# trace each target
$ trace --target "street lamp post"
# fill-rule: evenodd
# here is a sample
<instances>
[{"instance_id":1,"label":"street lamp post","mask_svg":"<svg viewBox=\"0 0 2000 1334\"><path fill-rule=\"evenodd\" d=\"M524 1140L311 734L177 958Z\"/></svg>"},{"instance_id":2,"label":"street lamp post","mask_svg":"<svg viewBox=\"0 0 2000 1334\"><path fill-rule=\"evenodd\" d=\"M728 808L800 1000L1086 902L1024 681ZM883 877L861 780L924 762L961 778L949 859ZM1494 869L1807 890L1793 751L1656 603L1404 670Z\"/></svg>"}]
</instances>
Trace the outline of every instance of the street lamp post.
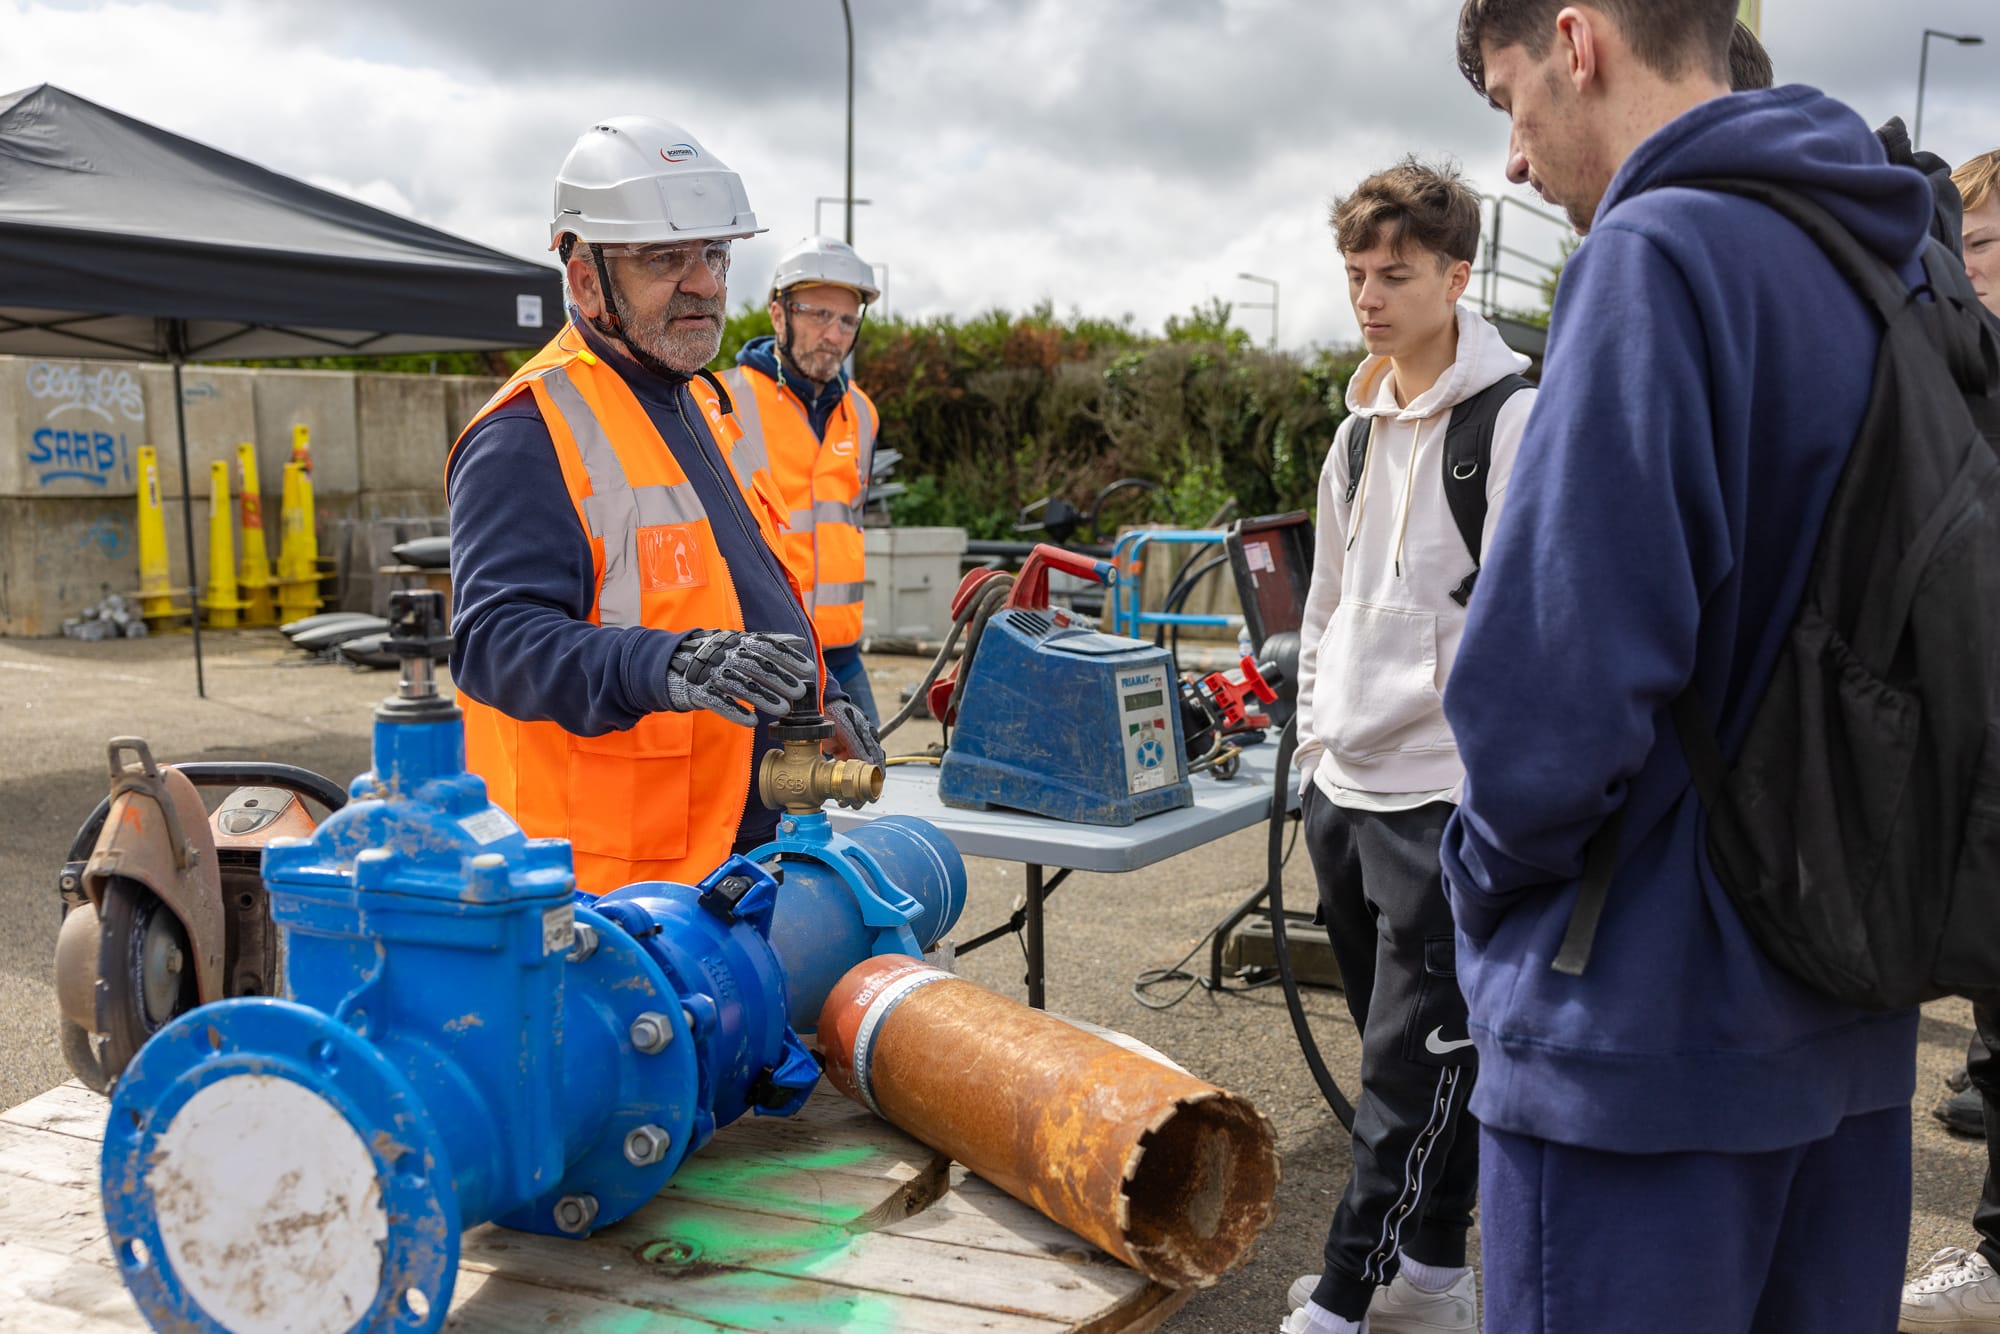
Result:
<instances>
[{"instance_id":1,"label":"street lamp post","mask_svg":"<svg viewBox=\"0 0 2000 1334\"><path fill-rule=\"evenodd\" d=\"M853 151L854 139L853 118L854 96L854 40L849 0L841 0L846 34L847 52L846 113L846 168L844 194L846 203L843 240L851 246L853 239L853 208L856 201L853 195Z\"/></svg>"},{"instance_id":2,"label":"street lamp post","mask_svg":"<svg viewBox=\"0 0 2000 1334\"><path fill-rule=\"evenodd\" d=\"M847 220L845 240L851 245L852 235L852 208L856 205L871 205L873 200L826 196L816 197L814 234L823 234L820 226L821 208L827 202L845 203Z\"/></svg>"},{"instance_id":3,"label":"street lamp post","mask_svg":"<svg viewBox=\"0 0 2000 1334\"><path fill-rule=\"evenodd\" d=\"M1275 280L1246 272L1241 272L1236 276L1240 279L1266 285L1270 288L1271 298L1269 302L1238 302L1241 307L1251 309L1269 309L1271 313L1271 346L1274 351L1278 344L1279 322L1279 284Z\"/></svg>"},{"instance_id":4,"label":"street lamp post","mask_svg":"<svg viewBox=\"0 0 2000 1334\"><path fill-rule=\"evenodd\" d=\"M1932 38L1942 38L1962 46L1973 46L1983 44L1983 36L1968 34L1954 34L1937 30L1924 29L1920 53L1920 71L1917 92L1915 119L1912 135L1912 149L1920 148L1925 84L1927 77L1928 45Z\"/></svg>"}]
</instances>

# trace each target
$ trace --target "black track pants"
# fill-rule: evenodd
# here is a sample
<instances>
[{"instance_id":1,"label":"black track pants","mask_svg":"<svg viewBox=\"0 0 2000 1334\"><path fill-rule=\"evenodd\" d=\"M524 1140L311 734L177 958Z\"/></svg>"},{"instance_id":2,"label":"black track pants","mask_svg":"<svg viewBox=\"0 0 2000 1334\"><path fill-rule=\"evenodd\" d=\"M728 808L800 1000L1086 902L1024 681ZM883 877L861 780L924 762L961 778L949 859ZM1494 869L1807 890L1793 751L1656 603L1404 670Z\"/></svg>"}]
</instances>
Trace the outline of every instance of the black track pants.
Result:
<instances>
[{"instance_id":1,"label":"black track pants","mask_svg":"<svg viewBox=\"0 0 2000 1334\"><path fill-rule=\"evenodd\" d=\"M1410 811L1379 813L1339 808L1308 781L1304 810L1304 835L1317 877L1321 909L1343 978L1347 1003L1363 1039L1361 1090L1355 1101L1352 1179L1331 1223L1315 1303L1353 1321L1365 1314L1374 1289L1395 1276L1401 1251L1428 1265L1463 1266L1477 1183L1477 1129L1465 1110L1476 1069L1465 1004L1456 982L1453 922L1441 881L1439 848L1451 805L1438 802Z\"/></svg>"}]
</instances>

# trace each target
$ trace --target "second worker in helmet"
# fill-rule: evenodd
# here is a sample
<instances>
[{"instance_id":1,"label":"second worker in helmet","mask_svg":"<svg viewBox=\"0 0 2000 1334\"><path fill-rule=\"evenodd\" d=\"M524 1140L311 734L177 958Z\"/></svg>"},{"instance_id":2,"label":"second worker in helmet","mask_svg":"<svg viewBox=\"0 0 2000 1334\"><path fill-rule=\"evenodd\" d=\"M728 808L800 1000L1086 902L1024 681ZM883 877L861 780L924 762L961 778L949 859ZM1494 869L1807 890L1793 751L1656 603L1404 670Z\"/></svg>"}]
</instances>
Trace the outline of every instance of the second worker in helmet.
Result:
<instances>
[{"instance_id":1,"label":"second worker in helmet","mask_svg":"<svg viewBox=\"0 0 2000 1334\"><path fill-rule=\"evenodd\" d=\"M562 330L482 407L453 447L447 466L455 601L452 667L465 715L468 766L531 836L566 837L573 845L579 888L595 893L651 878L689 882L773 834L779 815L756 798L752 780L772 720L815 696L837 726L837 754L881 758L872 727L822 670L801 592L773 550L787 516L756 436L742 433L723 387L704 369L721 345L731 242L760 231L740 179L678 125L635 115L600 122L577 140L557 178L551 244L565 264L568 318Z\"/></svg>"},{"instance_id":2,"label":"second worker in helmet","mask_svg":"<svg viewBox=\"0 0 2000 1334\"><path fill-rule=\"evenodd\" d=\"M795 244L777 262L768 308L775 333L749 341L724 377L747 439L760 437L786 511L786 528L778 548L801 587L818 633L827 668L871 722L880 723L858 644L862 634L865 561L862 524L878 434L878 417L873 403L844 373L867 307L880 296L871 268L845 242L817 235Z\"/></svg>"}]
</instances>

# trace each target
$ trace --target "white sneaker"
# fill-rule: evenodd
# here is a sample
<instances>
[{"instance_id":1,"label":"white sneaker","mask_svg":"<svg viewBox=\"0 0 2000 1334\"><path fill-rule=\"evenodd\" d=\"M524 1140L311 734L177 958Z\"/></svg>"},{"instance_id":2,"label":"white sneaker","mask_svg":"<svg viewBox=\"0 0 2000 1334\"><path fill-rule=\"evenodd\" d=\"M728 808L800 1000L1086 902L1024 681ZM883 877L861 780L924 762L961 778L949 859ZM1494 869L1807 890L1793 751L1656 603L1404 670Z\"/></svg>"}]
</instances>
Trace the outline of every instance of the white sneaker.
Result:
<instances>
[{"instance_id":1,"label":"white sneaker","mask_svg":"<svg viewBox=\"0 0 2000 1334\"><path fill-rule=\"evenodd\" d=\"M1414 1286L1400 1273L1387 1285L1376 1290L1368 1312L1369 1334L1473 1334L1479 1327L1476 1281L1470 1268L1444 1292L1428 1292ZM1303 1275L1292 1284L1286 1297L1295 1315L1311 1297L1319 1279L1319 1275ZM1280 1334L1297 1334L1289 1322ZM1306 1326L1300 1323L1295 1330L1304 1330ZM1931 1326L1919 1327L1928 1332Z\"/></svg>"},{"instance_id":2,"label":"white sneaker","mask_svg":"<svg viewBox=\"0 0 2000 1334\"><path fill-rule=\"evenodd\" d=\"M1314 1328L1304 1307L1305 1301L1310 1300L1310 1287L1306 1296L1288 1315L1279 1328L1279 1334L1313 1334ZM1360 1325L1360 1334L1371 1334L1369 1319L1364 1317ZM1316 1284L1316 1275L1312 1279Z\"/></svg>"},{"instance_id":3,"label":"white sneaker","mask_svg":"<svg viewBox=\"0 0 2000 1334\"><path fill-rule=\"evenodd\" d=\"M1917 1279L1904 1287L1898 1329L1905 1334L2000 1334L2000 1277L1982 1255L1952 1246L1936 1252Z\"/></svg>"}]
</instances>

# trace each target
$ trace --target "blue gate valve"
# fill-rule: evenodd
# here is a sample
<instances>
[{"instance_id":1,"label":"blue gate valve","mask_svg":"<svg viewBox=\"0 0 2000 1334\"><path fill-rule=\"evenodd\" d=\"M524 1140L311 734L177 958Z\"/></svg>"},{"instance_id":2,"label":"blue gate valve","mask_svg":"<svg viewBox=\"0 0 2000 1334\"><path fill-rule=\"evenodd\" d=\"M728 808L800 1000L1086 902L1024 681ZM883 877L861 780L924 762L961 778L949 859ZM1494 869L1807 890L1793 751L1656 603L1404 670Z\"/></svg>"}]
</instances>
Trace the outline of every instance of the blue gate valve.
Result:
<instances>
[{"instance_id":1,"label":"blue gate valve","mask_svg":"<svg viewBox=\"0 0 2000 1334\"><path fill-rule=\"evenodd\" d=\"M786 1021L787 973L768 937L782 900L777 877L751 859L731 858L694 886L650 882L580 905L566 841L528 839L464 768L463 718L431 681L431 659L443 638L439 594L396 593L392 645L405 659L401 688L376 711L373 771L355 780L352 801L305 839L271 844L263 864L284 956L286 998L239 999L200 1007L161 1029L115 1087L101 1163L106 1224L123 1279L154 1327L179 1330L438 1330L447 1316L463 1228L489 1220L526 1231L581 1236L620 1220L651 1198L716 1128L747 1112L788 1114L808 1097L819 1069Z\"/></svg>"}]
</instances>

